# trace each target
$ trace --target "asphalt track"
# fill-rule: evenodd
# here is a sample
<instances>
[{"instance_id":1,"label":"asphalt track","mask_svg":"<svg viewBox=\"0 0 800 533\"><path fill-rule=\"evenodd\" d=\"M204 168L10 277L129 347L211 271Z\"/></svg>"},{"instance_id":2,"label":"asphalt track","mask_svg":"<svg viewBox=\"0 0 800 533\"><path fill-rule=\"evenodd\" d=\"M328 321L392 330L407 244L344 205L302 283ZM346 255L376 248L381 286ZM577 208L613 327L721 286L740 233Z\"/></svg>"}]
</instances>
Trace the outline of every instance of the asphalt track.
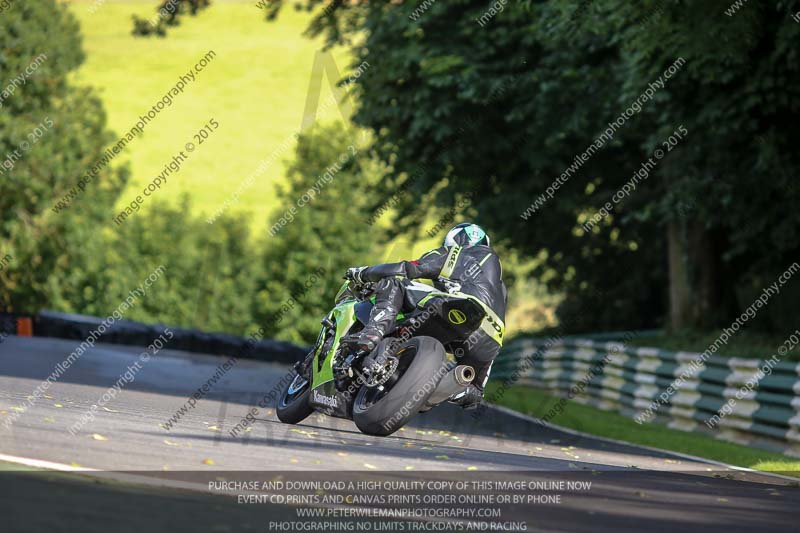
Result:
<instances>
[{"instance_id":1,"label":"asphalt track","mask_svg":"<svg viewBox=\"0 0 800 533\"><path fill-rule=\"evenodd\" d=\"M0 462L0 523L8 516L12 531L68 530L89 531L270 531L269 520L293 516L294 508L283 506L241 506L232 497L185 489L192 483L202 487L207 481L278 473L389 479L486 479L526 476L530 479L589 479L593 484L591 490L566 493L558 504L511 508L503 519L525 522L527 531L671 531L678 527L685 531L795 531L800 509L800 489L785 479L729 468L689 458L564 432L493 408L477 419L448 404L416 417L404 430L385 438L362 435L351 422L314 415L298 426L281 425L271 408L259 408L254 426L236 438L228 433L286 374L284 366L240 359L197 404L168 429L163 426L214 373L224 358L163 350L153 358L74 436L68 431L138 357L143 349L99 344L85 353L29 410L18 411L31 393L79 343L54 339L9 337L0 346ZM30 467L45 466L78 473L31 472ZM3 421L16 416L8 428Z\"/></svg>"}]
</instances>

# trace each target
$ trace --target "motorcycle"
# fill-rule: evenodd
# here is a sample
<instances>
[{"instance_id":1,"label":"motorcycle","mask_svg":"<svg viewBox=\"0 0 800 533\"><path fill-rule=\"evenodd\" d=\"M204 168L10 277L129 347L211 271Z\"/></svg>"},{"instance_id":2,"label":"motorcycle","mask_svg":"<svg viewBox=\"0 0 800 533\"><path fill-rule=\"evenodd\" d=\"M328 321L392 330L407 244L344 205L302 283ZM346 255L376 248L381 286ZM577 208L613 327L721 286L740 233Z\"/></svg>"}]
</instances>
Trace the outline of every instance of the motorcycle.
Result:
<instances>
[{"instance_id":1,"label":"motorcycle","mask_svg":"<svg viewBox=\"0 0 800 533\"><path fill-rule=\"evenodd\" d=\"M329 416L353 420L361 432L385 437L398 430L419 412L426 412L464 390L476 376L472 366L458 364L454 354L480 328L496 335L503 333L481 301L459 292L442 292L430 286L409 280L406 285L404 308L409 311L398 313L395 329L388 332L376 348L368 353L341 340L345 337L357 333L368 323L371 310L375 302L375 283L358 284L351 280L345 281L336 295L333 308L321 321L322 326L314 347L305 358L294 366L290 378L277 400L276 413L282 423L297 424L316 411Z\"/></svg>"}]
</instances>

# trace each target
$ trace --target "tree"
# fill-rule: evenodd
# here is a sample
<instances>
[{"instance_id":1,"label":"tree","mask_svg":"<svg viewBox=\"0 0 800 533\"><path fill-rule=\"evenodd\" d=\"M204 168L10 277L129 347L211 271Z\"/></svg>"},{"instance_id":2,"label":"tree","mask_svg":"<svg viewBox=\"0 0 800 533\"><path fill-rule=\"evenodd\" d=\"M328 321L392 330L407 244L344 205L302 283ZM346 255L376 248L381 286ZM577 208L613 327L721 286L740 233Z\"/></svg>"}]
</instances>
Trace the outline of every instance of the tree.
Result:
<instances>
[{"instance_id":1,"label":"tree","mask_svg":"<svg viewBox=\"0 0 800 533\"><path fill-rule=\"evenodd\" d=\"M95 304L91 301L75 302L78 307L91 314L102 314L106 308L114 308L132 288L137 287L155 268L164 265L165 273L128 317L145 322L156 322L208 331L218 331L245 335L257 328L252 312L252 299L256 289L256 271L259 254L253 246L248 219L241 215L222 215L210 225L201 215L193 215L189 199L185 197L176 205L157 200L126 221L110 241L103 262L114 277L103 285L105 294L99 294Z\"/></svg>"},{"instance_id":2,"label":"tree","mask_svg":"<svg viewBox=\"0 0 800 533\"><path fill-rule=\"evenodd\" d=\"M0 18L0 80L11 80L1 94L3 111L0 115L0 153L6 157L0 187L0 248L15 259L0 275L0 306L15 311L34 311L63 297L84 291L88 280L103 272L96 258L103 250L102 234L96 230L110 218L111 206L126 182L127 170L103 168L90 186L81 193L80 209L57 213L50 209L64 192L73 186L104 150L113 137L106 127L106 117L98 99L91 90L70 84L69 75L83 60L78 24L65 5L51 0L37 2L14 2Z\"/></svg>"},{"instance_id":3,"label":"tree","mask_svg":"<svg viewBox=\"0 0 800 533\"><path fill-rule=\"evenodd\" d=\"M641 145L652 151L681 123L689 132L687 139L674 151L659 170L658 197L647 205L648 212L665 231L668 240L672 326L676 327L725 325L738 310L748 305L747 297L730 288L769 283L768 279L783 271L797 257L800 217L783 215L792 211L800 198L791 183L798 170L798 157L790 142L800 133L797 123L786 118L797 114L800 78L793 44L800 35L800 28L787 15L793 2L753 3L732 11L730 2L722 1L685 4L657 2L610 2L598 6L591 24L598 31L614 36L628 71L620 94L630 100L638 88L657 77L663 67L681 56L687 63L671 82L669 91L648 116L653 127L642 132ZM630 25L629 20L645 20L644 24Z\"/></svg>"},{"instance_id":4,"label":"tree","mask_svg":"<svg viewBox=\"0 0 800 533\"><path fill-rule=\"evenodd\" d=\"M419 164L428 169L422 187L401 211L398 229L412 232L419 214L414 205L451 205L458 192L473 191L480 219L517 248L545 259L536 275L567 296L560 314L569 329L652 326L664 321L669 295L672 326L706 327L725 323L750 302L731 288L759 286L784 269L799 252L800 217L789 216L800 197L789 185L798 172L798 154L790 145L797 138L798 74L795 46L800 28L787 14L794 2L749 3L731 16L729 0L686 3L656 1L591 3L585 8L570 2L511 2L487 18L489 5L476 0L431 3L421 14L415 3L331 3L314 21L310 30L326 33L330 42L351 42L358 62L368 61L373 68L355 84L359 104L354 120L375 132L375 153L390 166L385 188ZM652 171L653 176L622 200L588 232L583 226L682 125L689 133ZM637 111L555 191L552 183L628 108L681 57L680 69ZM550 186L553 193L537 211L521 216ZM596 294L603 295L603 302L591 303Z\"/></svg>"},{"instance_id":5,"label":"tree","mask_svg":"<svg viewBox=\"0 0 800 533\"><path fill-rule=\"evenodd\" d=\"M132 34L136 35L145 36L154 36L165 37L167 32L167 27L173 26L177 26L182 18L187 14L195 16L202 10L207 8L211 5L211 0L162 0L155 9L156 13L150 18L141 18L135 15L133 17L134 26Z\"/></svg>"},{"instance_id":6,"label":"tree","mask_svg":"<svg viewBox=\"0 0 800 533\"><path fill-rule=\"evenodd\" d=\"M33 313L43 308L102 316L108 315L161 264L166 272L125 318L241 334L253 331L252 296L255 292L255 268L258 256L253 248L246 219L223 215L212 225L192 214L188 200L176 206L154 200L118 227L112 223L114 207L127 181L128 169L114 170L104 165L93 179L79 190L69 209L55 209L56 201L74 186L117 139L106 127L106 116L100 102L91 90L70 84L67 77L83 60L77 24L64 6L52 1L15 3L0 18L0 50L5 51L0 62L0 80L13 79L26 72L31 74L12 94L3 94L3 112L0 116L0 148L3 154L20 151L4 165L0 188L0 257L12 257L0 272L0 309ZM34 71L28 67L40 54L45 58Z\"/></svg>"},{"instance_id":7,"label":"tree","mask_svg":"<svg viewBox=\"0 0 800 533\"><path fill-rule=\"evenodd\" d=\"M368 218L369 200L362 192L362 187L374 171L362 157L360 140L339 125L315 127L299 137L296 156L288 171L289 184L280 192L281 208L271 219L269 228L260 244L261 249L260 274L254 312L259 324L266 328L267 335L295 342L312 343L319 330L319 320L332 306L334 297L342 282L342 276L348 267L375 262L372 254L375 231L362 222Z\"/></svg>"}]
</instances>

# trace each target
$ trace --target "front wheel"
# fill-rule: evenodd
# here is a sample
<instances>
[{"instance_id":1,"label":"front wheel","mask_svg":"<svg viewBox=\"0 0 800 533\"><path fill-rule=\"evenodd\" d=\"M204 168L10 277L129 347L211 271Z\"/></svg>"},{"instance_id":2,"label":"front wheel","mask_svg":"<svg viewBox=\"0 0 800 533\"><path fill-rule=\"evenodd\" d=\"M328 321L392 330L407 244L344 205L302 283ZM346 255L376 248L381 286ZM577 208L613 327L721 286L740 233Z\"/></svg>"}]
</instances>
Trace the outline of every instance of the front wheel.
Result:
<instances>
[{"instance_id":1,"label":"front wheel","mask_svg":"<svg viewBox=\"0 0 800 533\"><path fill-rule=\"evenodd\" d=\"M358 428L364 433L373 435L384 436L390 435L407 423L414 414L418 412L435 389L446 371L444 347L439 341L431 337L420 336L410 339L397 352L399 363L394 375L381 388L361 386L353 405L353 419Z\"/></svg>"},{"instance_id":2,"label":"front wheel","mask_svg":"<svg viewBox=\"0 0 800 533\"><path fill-rule=\"evenodd\" d=\"M311 388L311 383L302 376L293 371L294 378L283 390L278 400L276 407L276 413L279 420L284 423L291 424L297 424L313 413L313 410L309 403L309 399Z\"/></svg>"}]
</instances>

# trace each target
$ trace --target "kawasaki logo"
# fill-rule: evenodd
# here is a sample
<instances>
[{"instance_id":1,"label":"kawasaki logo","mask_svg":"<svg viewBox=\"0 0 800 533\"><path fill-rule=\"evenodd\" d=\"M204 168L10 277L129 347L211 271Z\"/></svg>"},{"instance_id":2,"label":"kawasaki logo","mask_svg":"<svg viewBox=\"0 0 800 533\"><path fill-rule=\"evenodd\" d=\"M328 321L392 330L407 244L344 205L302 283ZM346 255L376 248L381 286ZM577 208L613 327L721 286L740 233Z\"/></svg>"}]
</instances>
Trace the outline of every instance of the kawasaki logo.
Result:
<instances>
[{"instance_id":1,"label":"kawasaki logo","mask_svg":"<svg viewBox=\"0 0 800 533\"><path fill-rule=\"evenodd\" d=\"M328 407L337 408L339 407L339 400L335 397L326 396L319 394L315 389L312 393L312 398L314 402L328 406Z\"/></svg>"}]
</instances>

